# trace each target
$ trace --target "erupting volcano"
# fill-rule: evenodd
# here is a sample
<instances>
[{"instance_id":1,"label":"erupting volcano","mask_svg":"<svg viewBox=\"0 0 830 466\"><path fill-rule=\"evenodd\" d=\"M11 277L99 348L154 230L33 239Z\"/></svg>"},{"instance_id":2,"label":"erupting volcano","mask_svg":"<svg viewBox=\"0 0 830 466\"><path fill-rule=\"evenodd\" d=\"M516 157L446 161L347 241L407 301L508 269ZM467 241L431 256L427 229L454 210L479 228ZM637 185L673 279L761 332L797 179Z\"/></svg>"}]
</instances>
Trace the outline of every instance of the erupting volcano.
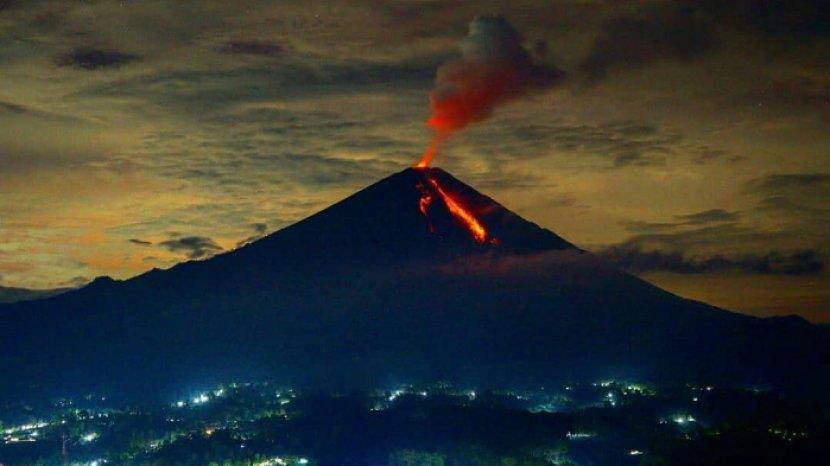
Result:
<instances>
[{"instance_id":1,"label":"erupting volcano","mask_svg":"<svg viewBox=\"0 0 830 466\"><path fill-rule=\"evenodd\" d=\"M309 385L376 387L391 381L446 380L485 385L540 383L559 377L601 377L614 371L679 380L804 382L806 373L818 379L804 386L824 387L829 337L818 328L796 320L767 320L735 314L674 296L607 264L546 229L524 219L439 168L404 169L303 220L231 252L122 280L100 279L81 289L40 301L0 306L0 374L14 374L0 382L0 393L78 389L97 387L142 391L219 379L282 378Z\"/></svg>"}]
</instances>

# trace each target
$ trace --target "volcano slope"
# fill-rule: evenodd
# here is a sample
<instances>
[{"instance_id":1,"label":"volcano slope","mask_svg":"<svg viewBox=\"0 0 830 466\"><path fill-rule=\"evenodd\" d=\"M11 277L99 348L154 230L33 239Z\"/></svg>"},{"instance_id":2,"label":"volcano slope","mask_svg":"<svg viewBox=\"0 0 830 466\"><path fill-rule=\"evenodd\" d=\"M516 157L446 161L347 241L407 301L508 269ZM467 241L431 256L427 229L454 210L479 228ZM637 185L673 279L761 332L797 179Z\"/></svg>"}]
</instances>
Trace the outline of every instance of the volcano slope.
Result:
<instances>
[{"instance_id":1,"label":"volcano slope","mask_svg":"<svg viewBox=\"0 0 830 466\"><path fill-rule=\"evenodd\" d=\"M3 394L39 391L54 393L101 390L148 394L189 384L267 377L303 386L364 388L393 383L440 380L491 387L615 376L664 381L773 385L785 390L819 392L826 387L830 341L827 330L797 318L762 319L734 313L673 295L615 268L545 229L523 219L438 168L404 170L374 184L320 212L239 249L206 260L183 263L166 270L153 270L123 282L101 277L84 288L44 300L0 306L0 374ZM477 236L471 217L485 233Z\"/></svg>"}]
</instances>

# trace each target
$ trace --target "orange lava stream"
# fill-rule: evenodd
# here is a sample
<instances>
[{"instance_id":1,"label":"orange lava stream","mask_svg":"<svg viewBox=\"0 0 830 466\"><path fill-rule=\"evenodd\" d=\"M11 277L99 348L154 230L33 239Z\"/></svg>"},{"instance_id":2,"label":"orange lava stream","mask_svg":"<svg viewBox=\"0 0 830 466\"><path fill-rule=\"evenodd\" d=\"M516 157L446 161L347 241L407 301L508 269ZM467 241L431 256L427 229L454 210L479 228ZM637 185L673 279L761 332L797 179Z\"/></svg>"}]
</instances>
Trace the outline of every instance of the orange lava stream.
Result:
<instances>
[{"instance_id":1,"label":"orange lava stream","mask_svg":"<svg viewBox=\"0 0 830 466\"><path fill-rule=\"evenodd\" d=\"M428 181L442 198L451 214L463 222L477 243L482 244L486 241L487 235L486 230L476 218L473 214L468 211L452 198L449 194L445 192L434 178L428 177Z\"/></svg>"}]
</instances>

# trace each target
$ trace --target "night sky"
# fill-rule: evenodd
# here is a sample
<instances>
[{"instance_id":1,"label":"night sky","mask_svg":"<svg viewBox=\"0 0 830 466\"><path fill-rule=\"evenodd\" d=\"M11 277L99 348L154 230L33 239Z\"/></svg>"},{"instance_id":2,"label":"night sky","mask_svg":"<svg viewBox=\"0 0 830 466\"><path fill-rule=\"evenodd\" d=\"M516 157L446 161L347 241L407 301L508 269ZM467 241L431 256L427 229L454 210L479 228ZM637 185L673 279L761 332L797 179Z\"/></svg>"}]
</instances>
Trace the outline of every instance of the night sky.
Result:
<instances>
[{"instance_id":1,"label":"night sky","mask_svg":"<svg viewBox=\"0 0 830 466\"><path fill-rule=\"evenodd\" d=\"M476 14L502 14L523 37L525 49L540 66L563 72L554 84L514 100L447 140L434 163L526 218L676 294L755 315L799 314L813 321L830 322L830 28L826 1L671 1L629 2L580 0L488 2L420 1L383 2L337 1L228 2L224 1L6 1L0 1L0 285L35 288L75 286L101 275L121 278L226 251L301 219L367 185L417 162L430 140L428 97L439 65L460 55L459 44Z\"/></svg>"}]
</instances>

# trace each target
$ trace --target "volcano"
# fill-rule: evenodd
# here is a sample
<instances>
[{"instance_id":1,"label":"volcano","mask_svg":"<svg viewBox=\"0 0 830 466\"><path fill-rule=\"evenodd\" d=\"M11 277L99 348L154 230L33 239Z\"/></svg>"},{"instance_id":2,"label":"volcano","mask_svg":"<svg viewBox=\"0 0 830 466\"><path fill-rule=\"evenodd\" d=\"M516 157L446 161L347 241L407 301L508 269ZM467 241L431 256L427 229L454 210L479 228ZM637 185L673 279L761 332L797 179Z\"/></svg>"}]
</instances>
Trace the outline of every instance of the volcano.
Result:
<instances>
[{"instance_id":1,"label":"volcano","mask_svg":"<svg viewBox=\"0 0 830 466\"><path fill-rule=\"evenodd\" d=\"M670 294L614 267L551 232L524 219L438 168L409 168L380 181L314 215L231 252L146 273L123 282L101 277L84 288L48 299L0 306L0 374L3 394L37 391L62 393L93 389L145 393L186 385L265 377L305 386L376 387L392 383L445 380L488 387L613 376L727 384L771 384L789 390L822 387L828 376L828 331L798 318L761 319L734 313Z\"/></svg>"}]
</instances>

